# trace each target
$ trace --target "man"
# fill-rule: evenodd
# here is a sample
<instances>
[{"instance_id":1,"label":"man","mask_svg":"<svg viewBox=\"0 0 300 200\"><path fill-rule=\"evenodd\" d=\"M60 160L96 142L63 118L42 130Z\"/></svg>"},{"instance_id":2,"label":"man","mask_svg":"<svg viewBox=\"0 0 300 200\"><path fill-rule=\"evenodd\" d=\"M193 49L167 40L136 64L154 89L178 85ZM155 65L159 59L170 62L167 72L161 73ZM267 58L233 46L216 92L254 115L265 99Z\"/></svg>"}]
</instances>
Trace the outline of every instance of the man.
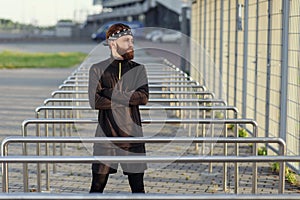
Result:
<instances>
[{"instance_id":1,"label":"man","mask_svg":"<svg viewBox=\"0 0 300 200\"><path fill-rule=\"evenodd\" d=\"M106 39L111 52L111 57L105 60L95 64L90 68L89 77L89 101L92 108L99 110L98 119L99 123L96 132L96 137L139 137L143 136L141 124L141 119L139 109L139 105L145 105L148 101L149 93L147 76L146 71L144 66L132 61L134 57L133 38L130 27L124 24L119 23L111 26L106 33ZM121 155L119 156L134 155L145 155L145 145L142 143L121 143L115 144L111 143L99 144L94 143L94 155L99 156L103 155L108 156ZM92 181L90 193L102 193L108 180L109 174L117 173L118 163L92 163ZM146 163L120 163L124 174L128 176L129 183L132 193L145 193L144 188L144 172L147 168Z\"/></svg>"}]
</instances>

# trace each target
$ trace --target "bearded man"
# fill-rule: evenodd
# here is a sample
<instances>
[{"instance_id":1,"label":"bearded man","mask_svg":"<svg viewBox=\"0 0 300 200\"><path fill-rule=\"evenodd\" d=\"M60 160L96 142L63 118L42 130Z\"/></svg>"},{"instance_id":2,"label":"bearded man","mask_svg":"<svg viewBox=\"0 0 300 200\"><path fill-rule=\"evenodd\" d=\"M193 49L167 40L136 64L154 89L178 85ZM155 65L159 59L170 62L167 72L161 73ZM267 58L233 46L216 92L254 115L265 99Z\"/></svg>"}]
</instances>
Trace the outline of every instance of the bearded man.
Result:
<instances>
[{"instance_id":1,"label":"bearded man","mask_svg":"<svg viewBox=\"0 0 300 200\"><path fill-rule=\"evenodd\" d=\"M139 105L144 105L148 102L149 94L147 74L144 66L133 61L134 55L134 51L133 36L130 27L122 23L118 23L111 26L106 33L106 41L111 52L110 58L92 65L89 72L89 103L93 109L99 110L98 117L98 124L95 136L98 137L143 137L141 122L141 118L139 110ZM92 163L92 180L90 193L102 193L106 185L109 175L117 172L118 165L120 164L123 170L123 174L128 175L128 180L132 193L145 193L144 186L144 172L147 168L146 163L102 163ZM95 143L93 150L94 156L124 156L145 155L145 143Z\"/></svg>"}]
</instances>

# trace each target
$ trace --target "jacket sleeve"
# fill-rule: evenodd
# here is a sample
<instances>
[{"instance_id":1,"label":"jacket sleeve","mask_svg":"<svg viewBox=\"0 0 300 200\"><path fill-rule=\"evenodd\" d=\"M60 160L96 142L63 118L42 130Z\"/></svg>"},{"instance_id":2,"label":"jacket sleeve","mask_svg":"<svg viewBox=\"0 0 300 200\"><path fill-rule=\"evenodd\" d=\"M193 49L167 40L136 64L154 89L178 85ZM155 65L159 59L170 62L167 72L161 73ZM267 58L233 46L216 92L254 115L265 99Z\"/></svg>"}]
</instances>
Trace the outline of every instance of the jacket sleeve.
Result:
<instances>
[{"instance_id":1,"label":"jacket sleeve","mask_svg":"<svg viewBox=\"0 0 300 200\"><path fill-rule=\"evenodd\" d=\"M129 105L133 105L131 106L138 105L146 105L148 101L149 97L149 91L148 80L146 70L144 66L142 66L141 69L140 74L139 72L137 79L138 77L136 84L137 82L137 87L138 89L133 92L131 96L129 101Z\"/></svg>"},{"instance_id":2,"label":"jacket sleeve","mask_svg":"<svg viewBox=\"0 0 300 200\"><path fill-rule=\"evenodd\" d=\"M89 83L88 88L89 102L92 109L111 109L111 100L105 97L100 95L102 88L100 80L101 75L99 71L96 68L94 64L90 69L89 72Z\"/></svg>"},{"instance_id":3,"label":"jacket sleeve","mask_svg":"<svg viewBox=\"0 0 300 200\"><path fill-rule=\"evenodd\" d=\"M133 79L132 81L135 81L135 88L138 88L137 89L130 91L121 91L117 89L102 89L101 94L111 100L111 101L119 103L126 106L130 106L143 105L147 104L149 97L149 92L148 81L146 71L144 66L140 66L140 70L137 70L137 74L135 74L136 80Z\"/></svg>"}]
</instances>

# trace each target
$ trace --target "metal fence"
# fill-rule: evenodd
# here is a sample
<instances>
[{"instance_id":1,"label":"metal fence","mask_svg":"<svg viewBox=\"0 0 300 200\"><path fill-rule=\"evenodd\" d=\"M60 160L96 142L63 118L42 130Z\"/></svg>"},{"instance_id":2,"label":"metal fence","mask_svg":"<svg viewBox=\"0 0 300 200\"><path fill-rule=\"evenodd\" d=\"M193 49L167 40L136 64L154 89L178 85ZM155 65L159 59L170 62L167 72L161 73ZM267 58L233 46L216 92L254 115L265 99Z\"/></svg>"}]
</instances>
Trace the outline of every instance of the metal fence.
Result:
<instances>
[{"instance_id":1,"label":"metal fence","mask_svg":"<svg viewBox=\"0 0 300 200\"><path fill-rule=\"evenodd\" d=\"M255 119L259 124L259 136L274 137L281 137L287 142L288 150L288 155L300 155L300 117L299 113L300 103L300 66L299 62L300 42L299 38L300 32L300 0L226 0L222 1L214 0L197 0L192 3L191 31L193 43L191 41L192 61L191 74L193 78L206 86L208 90L215 91L216 97L226 99L228 104L237 107L241 112L243 118L249 117ZM289 163L296 171L300 172L300 163ZM267 146L274 151L279 151L275 146Z\"/></svg>"}]
</instances>

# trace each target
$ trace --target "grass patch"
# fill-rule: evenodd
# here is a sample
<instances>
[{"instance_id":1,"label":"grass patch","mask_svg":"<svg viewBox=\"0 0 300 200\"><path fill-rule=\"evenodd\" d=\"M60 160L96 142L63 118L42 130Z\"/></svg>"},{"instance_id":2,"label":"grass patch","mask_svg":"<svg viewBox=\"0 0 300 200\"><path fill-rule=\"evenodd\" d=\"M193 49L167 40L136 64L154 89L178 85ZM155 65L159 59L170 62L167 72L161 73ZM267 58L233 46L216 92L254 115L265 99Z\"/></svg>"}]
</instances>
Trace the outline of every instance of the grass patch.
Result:
<instances>
[{"instance_id":1,"label":"grass patch","mask_svg":"<svg viewBox=\"0 0 300 200\"><path fill-rule=\"evenodd\" d=\"M8 69L25 68L64 68L71 67L82 62L85 58L87 55L83 53L75 52L69 52L47 53L31 53L19 52L7 51L3 51L1 52L0 53L0 69L4 69L4 68Z\"/></svg>"}]
</instances>

